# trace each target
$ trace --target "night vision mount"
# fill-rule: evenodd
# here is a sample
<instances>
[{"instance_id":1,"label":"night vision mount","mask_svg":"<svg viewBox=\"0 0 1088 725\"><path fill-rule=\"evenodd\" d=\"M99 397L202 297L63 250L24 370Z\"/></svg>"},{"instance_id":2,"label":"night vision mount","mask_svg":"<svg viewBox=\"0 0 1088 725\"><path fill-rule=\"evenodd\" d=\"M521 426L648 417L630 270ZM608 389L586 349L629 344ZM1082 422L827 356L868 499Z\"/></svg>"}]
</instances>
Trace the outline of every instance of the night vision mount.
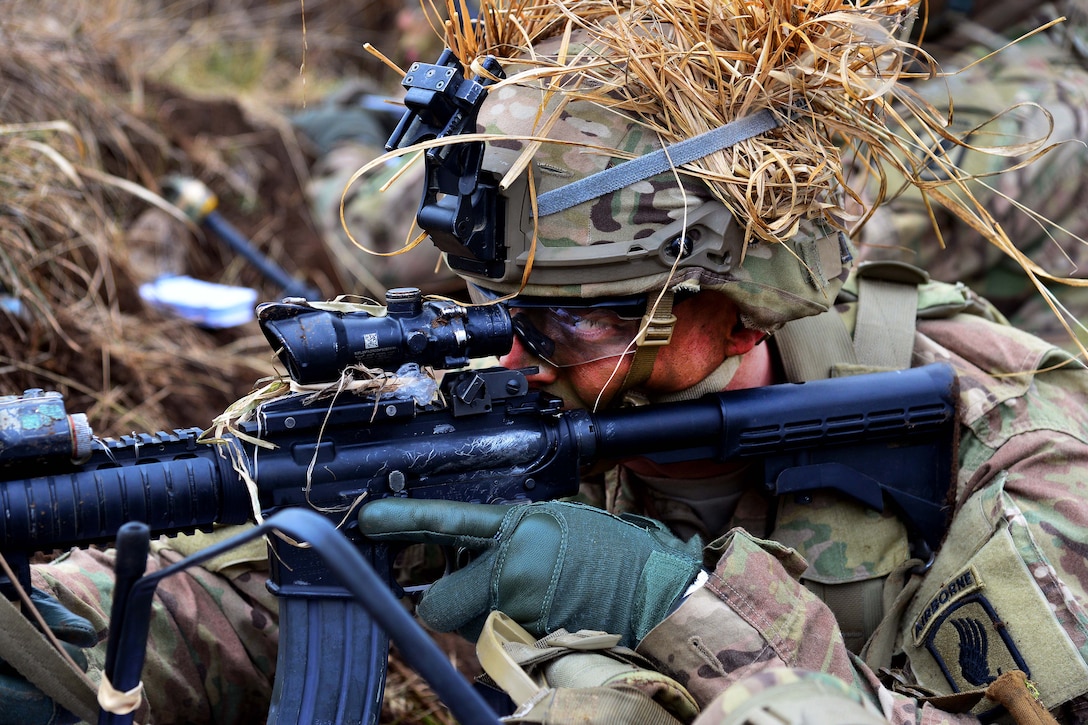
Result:
<instances>
[{"instance_id":1,"label":"night vision mount","mask_svg":"<svg viewBox=\"0 0 1088 725\"><path fill-rule=\"evenodd\" d=\"M505 227L505 204L495 181L480 178L485 145L481 140L440 145L425 151L426 181L417 218L418 225L429 234L436 246L446 254L449 265L456 270L497 279L503 276L507 251L501 232ZM386 150L409 147L427 140L449 138L474 131L478 114L487 93L487 87L505 76L499 62L490 55L482 61L483 72L470 79L465 77L463 66L447 48L435 64L413 63L402 82L407 91L404 100L407 110L386 144Z\"/></svg>"}]
</instances>

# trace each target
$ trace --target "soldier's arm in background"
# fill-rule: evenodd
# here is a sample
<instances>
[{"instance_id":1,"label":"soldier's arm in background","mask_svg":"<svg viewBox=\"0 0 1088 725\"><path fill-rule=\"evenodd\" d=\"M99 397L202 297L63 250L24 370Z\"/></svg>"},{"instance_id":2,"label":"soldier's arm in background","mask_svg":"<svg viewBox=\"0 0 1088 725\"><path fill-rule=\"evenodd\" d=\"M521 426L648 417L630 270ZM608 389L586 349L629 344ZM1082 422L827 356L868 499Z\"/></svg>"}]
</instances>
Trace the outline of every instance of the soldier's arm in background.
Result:
<instances>
[{"instance_id":1,"label":"soldier's arm in background","mask_svg":"<svg viewBox=\"0 0 1088 725\"><path fill-rule=\"evenodd\" d=\"M1054 122L1047 144L1062 144L1026 167L994 177L989 175L1029 159L1033 154L1026 152L1004 157L949 146L948 153L966 170L984 178L970 187L1018 249L1054 276L1088 277L1088 233L1088 188L1083 183L1083 170L1088 162L1088 113L1088 61L1078 50L1088 38L1083 2L1065 2L1068 20L1055 28L1003 49L978 67L967 66L1035 25L1021 24L1000 35L977 27L969 34L976 40L954 51L944 49L941 38L926 48L936 56L943 70L955 75L915 82L916 91L942 113L948 113L948 97L953 99L951 130L961 134L981 126L968 140L981 147L1016 146L1043 138ZM1014 325L1069 348L1068 334L1017 263L961 220L933 205L946 249L941 244L917 188L912 186L892 202L881 208L861 232L859 248L863 259L896 259L915 264L942 281L963 282L994 303ZM1088 288L1051 284L1051 288L1074 315L1083 319L1088 313ZM888 192L898 192L894 178Z\"/></svg>"},{"instance_id":2,"label":"soldier's arm in background","mask_svg":"<svg viewBox=\"0 0 1088 725\"><path fill-rule=\"evenodd\" d=\"M154 723L214 722L241 723L264 721L272 693L278 637L278 617L274 596L266 590L267 560L262 540L258 550L241 549L205 567L192 567L162 580L156 589L143 676L145 703L135 715L138 722L148 722L148 705ZM105 661L105 649L114 577L113 550L75 549L53 562L32 567L32 585L55 596L69 611L87 619L100 633L100 643L88 653L91 678L97 682ZM183 537L153 541L146 571L153 572L175 563L208 543L204 538Z\"/></svg>"}]
</instances>

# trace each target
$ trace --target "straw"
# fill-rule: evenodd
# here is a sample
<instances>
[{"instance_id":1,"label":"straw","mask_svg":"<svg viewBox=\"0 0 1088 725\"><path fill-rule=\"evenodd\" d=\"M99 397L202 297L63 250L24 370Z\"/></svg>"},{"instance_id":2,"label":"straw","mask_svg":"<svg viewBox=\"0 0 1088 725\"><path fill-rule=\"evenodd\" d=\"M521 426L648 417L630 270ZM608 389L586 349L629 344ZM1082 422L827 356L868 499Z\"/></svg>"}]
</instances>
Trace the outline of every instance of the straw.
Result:
<instances>
[{"instance_id":1,"label":"straw","mask_svg":"<svg viewBox=\"0 0 1088 725\"><path fill-rule=\"evenodd\" d=\"M948 130L949 119L913 95L908 79L941 75L937 63L907 39L918 0L813 0L802 4L785 0L638 0L623 4L601 0L481 0L476 23L465 22L465 8L450 0L444 8L431 4L429 14L451 18L443 24L447 44L465 68L478 68L480 58L491 54L507 67L526 68L499 83L533 87L622 111L657 134L664 144L682 140L767 108L784 121L778 128L683 166L680 171L701 178L737 218L745 221L746 242L782 242L795 234L803 221L817 217L849 233L858 231L889 195L888 177L900 178L920 189L928 205L942 205L1015 260L1049 301L1046 281L1088 286L1088 281L1054 277L1021 253L971 191L975 178L955 165L942 144L967 147L980 153L1035 158L1050 150L1045 136L1006 147L975 147ZM539 49L543 41L577 32L581 45L563 42L561 51L545 57ZM528 144L519 163L526 163L536 144ZM551 119L540 119L537 128L546 128Z\"/></svg>"}]
</instances>

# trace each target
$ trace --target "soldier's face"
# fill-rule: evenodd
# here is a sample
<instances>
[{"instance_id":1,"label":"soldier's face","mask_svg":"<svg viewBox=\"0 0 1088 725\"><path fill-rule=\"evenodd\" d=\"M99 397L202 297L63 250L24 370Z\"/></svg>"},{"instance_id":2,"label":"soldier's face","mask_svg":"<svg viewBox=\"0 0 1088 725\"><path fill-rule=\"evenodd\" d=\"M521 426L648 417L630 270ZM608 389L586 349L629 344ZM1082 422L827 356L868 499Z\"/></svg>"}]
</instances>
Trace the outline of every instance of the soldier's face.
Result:
<instances>
[{"instance_id":1,"label":"soldier's face","mask_svg":"<svg viewBox=\"0 0 1088 725\"><path fill-rule=\"evenodd\" d=\"M680 301L673 310L677 320L670 344L659 350L650 379L639 388L650 394L661 394L683 390L704 380L728 358L749 353L763 335L738 327L736 307L723 295L713 292L705 292ZM528 351L516 337L512 349L500 362L509 369L538 366L540 372L529 377L530 384L560 397L568 408L603 409L611 402L620 388L631 365L632 356L613 357L566 367L554 367ZM769 383L769 363L757 365L745 360L726 388L746 387Z\"/></svg>"}]
</instances>

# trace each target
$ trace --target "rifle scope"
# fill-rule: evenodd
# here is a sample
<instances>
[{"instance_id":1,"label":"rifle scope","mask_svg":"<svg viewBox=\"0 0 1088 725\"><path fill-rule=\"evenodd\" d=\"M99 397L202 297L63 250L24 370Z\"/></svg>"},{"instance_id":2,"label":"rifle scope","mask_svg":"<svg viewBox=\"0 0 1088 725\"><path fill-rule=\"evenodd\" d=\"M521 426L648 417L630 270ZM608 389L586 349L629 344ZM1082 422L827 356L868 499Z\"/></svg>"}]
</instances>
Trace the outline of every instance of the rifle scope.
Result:
<instances>
[{"instance_id":1,"label":"rifle scope","mask_svg":"<svg viewBox=\"0 0 1088 725\"><path fill-rule=\"evenodd\" d=\"M471 359L504 355L512 347L513 331L509 316L500 305L466 307L445 299L424 299L419 288L391 288L386 294L386 315L372 314L366 311L344 311L324 309L293 299L257 306L257 317L265 336L294 381L301 384L336 381L347 366L360 365L392 371L409 362L442 369L465 367Z\"/></svg>"}]
</instances>

